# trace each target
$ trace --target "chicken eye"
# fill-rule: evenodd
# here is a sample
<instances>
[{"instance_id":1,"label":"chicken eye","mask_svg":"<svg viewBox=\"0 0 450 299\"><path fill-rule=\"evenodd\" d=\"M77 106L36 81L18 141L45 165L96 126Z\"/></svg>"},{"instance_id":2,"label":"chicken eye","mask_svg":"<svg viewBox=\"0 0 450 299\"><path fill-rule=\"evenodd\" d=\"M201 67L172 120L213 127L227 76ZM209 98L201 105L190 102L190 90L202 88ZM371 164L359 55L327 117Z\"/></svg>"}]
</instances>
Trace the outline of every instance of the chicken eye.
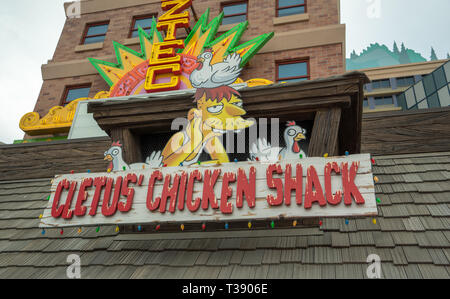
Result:
<instances>
[{"instance_id":1,"label":"chicken eye","mask_svg":"<svg viewBox=\"0 0 450 299\"><path fill-rule=\"evenodd\" d=\"M222 105L218 105L209 107L207 108L208 112L213 113L217 113L221 112L224 106L223 107L223 103Z\"/></svg>"},{"instance_id":2,"label":"chicken eye","mask_svg":"<svg viewBox=\"0 0 450 299\"><path fill-rule=\"evenodd\" d=\"M117 156L119 153L119 151L120 150L116 149L112 151L112 155Z\"/></svg>"},{"instance_id":3,"label":"chicken eye","mask_svg":"<svg viewBox=\"0 0 450 299\"><path fill-rule=\"evenodd\" d=\"M232 104L242 108L243 106L243 102L242 101L238 101L240 102L236 102Z\"/></svg>"},{"instance_id":4,"label":"chicken eye","mask_svg":"<svg viewBox=\"0 0 450 299\"><path fill-rule=\"evenodd\" d=\"M205 55L205 59L206 58L208 59L212 57L212 54L210 53L206 53Z\"/></svg>"},{"instance_id":5,"label":"chicken eye","mask_svg":"<svg viewBox=\"0 0 450 299\"><path fill-rule=\"evenodd\" d=\"M289 131L287 132L289 136L293 136L296 135L296 131L293 129L289 129L291 130L287 130Z\"/></svg>"}]
</instances>

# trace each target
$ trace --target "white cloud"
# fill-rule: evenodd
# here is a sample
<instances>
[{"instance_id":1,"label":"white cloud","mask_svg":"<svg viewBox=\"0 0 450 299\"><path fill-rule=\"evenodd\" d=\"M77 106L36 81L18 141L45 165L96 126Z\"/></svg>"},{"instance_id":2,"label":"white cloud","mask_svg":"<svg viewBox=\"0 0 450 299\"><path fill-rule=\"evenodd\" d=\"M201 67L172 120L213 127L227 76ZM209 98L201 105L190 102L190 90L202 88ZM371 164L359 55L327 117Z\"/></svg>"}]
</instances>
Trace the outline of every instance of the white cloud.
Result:
<instances>
[{"instance_id":1,"label":"white cloud","mask_svg":"<svg viewBox=\"0 0 450 299\"><path fill-rule=\"evenodd\" d=\"M377 42L381 44L386 44L391 50L395 39L399 45L404 42L406 47L417 51L425 58L429 60L431 51L431 46L433 46L439 59L447 58L447 53L450 52L450 40L448 37L448 33L450 26L450 18L447 17L450 10L450 1L446 0L430 0L426 1L418 0L341 0L341 5L342 23L346 23L347 35L346 51L348 58L354 48L358 54L372 43ZM370 18L367 13L368 7L377 1L380 3L380 18Z\"/></svg>"},{"instance_id":2,"label":"white cloud","mask_svg":"<svg viewBox=\"0 0 450 299\"><path fill-rule=\"evenodd\" d=\"M63 6L64 0L47 0L43 1L27 0L9 1L0 7L0 38L2 42L0 49L0 142L11 143L16 139L22 139L24 134L19 127L20 118L26 113L33 111L42 84L41 65L51 59L64 24L65 18Z\"/></svg>"}]
</instances>

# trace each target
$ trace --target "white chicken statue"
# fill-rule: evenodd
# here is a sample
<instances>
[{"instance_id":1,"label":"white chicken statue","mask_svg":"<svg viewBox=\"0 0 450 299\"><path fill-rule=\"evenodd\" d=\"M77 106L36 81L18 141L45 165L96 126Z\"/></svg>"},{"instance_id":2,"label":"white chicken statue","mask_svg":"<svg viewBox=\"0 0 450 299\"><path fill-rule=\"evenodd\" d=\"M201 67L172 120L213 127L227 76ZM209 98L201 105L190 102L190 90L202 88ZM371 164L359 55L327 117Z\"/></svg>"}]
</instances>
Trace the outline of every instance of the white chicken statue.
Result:
<instances>
[{"instance_id":1,"label":"white chicken statue","mask_svg":"<svg viewBox=\"0 0 450 299\"><path fill-rule=\"evenodd\" d=\"M298 159L302 157L306 158L307 156L304 151L300 148L299 142L306 139L306 130L295 124L295 120L287 123L287 127L284 132L284 139L287 146L281 149L278 147L273 147L264 139L258 139L257 143L253 144L250 150L250 157L249 161L274 162L272 161Z\"/></svg>"},{"instance_id":2,"label":"white chicken statue","mask_svg":"<svg viewBox=\"0 0 450 299\"><path fill-rule=\"evenodd\" d=\"M280 153L281 159L286 160L293 159L297 159L301 157L306 157L305 152L299 147L299 142L306 139L306 130L295 124L295 120L287 123L287 127L284 132L284 138L286 145L286 147L282 149Z\"/></svg>"},{"instance_id":3,"label":"white chicken statue","mask_svg":"<svg viewBox=\"0 0 450 299\"><path fill-rule=\"evenodd\" d=\"M227 56L223 62L217 63L211 66L211 62L214 56L211 49L205 49L204 53L203 53L197 57L198 67L190 74L190 81L193 87L198 89L201 88L216 88L221 86L233 84L238 78L242 70L241 65L241 58L239 54L233 53Z\"/></svg>"},{"instance_id":4,"label":"white chicken statue","mask_svg":"<svg viewBox=\"0 0 450 299\"><path fill-rule=\"evenodd\" d=\"M104 153L105 158L103 159L110 162L107 169L110 171L119 171L135 169L156 168L161 166L163 157L161 155L161 151L157 152L152 152L152 154L147 158L145 163L136 163L128 165L123 159L123 153L122 146L119 141L113 143L110 149Z\"/></svg>"}]
</instances>

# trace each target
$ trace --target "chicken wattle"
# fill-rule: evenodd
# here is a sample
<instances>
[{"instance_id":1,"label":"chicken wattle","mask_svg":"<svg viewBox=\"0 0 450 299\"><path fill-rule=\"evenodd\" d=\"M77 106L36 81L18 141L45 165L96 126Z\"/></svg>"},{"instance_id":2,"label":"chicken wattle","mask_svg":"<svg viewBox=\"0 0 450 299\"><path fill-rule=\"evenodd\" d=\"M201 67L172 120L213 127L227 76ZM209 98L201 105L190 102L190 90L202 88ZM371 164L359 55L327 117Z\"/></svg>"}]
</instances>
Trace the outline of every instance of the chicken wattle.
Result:
<instances>
[{"instance_id":1,"label":"chicken wattle","mask_svg":"<svg viewBox=\"0 0 450 299\"><path fill-rule=\"evenodd\" d=\"M294 153L299 153L300 151L300 147L297 141L295 141L293 145L292 150Z\"/></svg>"}]
</instances>

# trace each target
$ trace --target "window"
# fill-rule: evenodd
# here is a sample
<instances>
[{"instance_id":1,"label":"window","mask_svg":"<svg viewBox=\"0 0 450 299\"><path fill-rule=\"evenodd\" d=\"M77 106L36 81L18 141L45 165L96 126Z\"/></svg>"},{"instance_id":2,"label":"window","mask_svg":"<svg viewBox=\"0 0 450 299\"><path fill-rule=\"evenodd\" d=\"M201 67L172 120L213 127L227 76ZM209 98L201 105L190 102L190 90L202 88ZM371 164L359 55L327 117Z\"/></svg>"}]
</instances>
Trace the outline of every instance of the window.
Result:
<instances>
[{"instance_id":1,"label":"window","mask_svg":"<svg viewBox=\"0 0 450 299\"><path fill-rule=\"evenodd\" d=\"M436 84L436 88L439 89L446 85L447 85L447 80L444 72L444 68L442 67L439 68L433 72L433 74L434 80Z\"/></svg>"},{"instance_id":2,"label":"window","mask_svg":"<svg viewBox=\"0 0 450 299\"><path fill-rule=\"evenodd\" d=\"M407 87L412 85L416 82L415 81L414 77L403 77L401 78L397 78L397 86L400 87Z\"/></svg>"},{"instance_id":3,"label":"window","mask_svg":"<svg viewBox=\"0 0 450 299\"><path fill-rule=\"evenodd\" d=\"M223 17L222 25L232 24L237 23L243 22L247 20L248 5L247 1L239 1L241 2L236 2L224 4L222 4L222 10L224 14L224 19Z\"/></svg>"},{"instance_id":4,"label":"window","mask_svg":"<svg viewBox=\"0 0 450 299\"><path fill-rule=\"evenodd\" d=\"M425 77L424 76L423 81L422 79L424 85L425 91L427 97L433 94L436 90L436 88L435 83L433 79L433 75L431 74L430 74Z\"/></svg>"},{"instance_id":5,"label":"window","mask_svg":"<svg viewBox=\"0 0 450 299\"><path fill-rule=\"evenodd\" d=\"M363 107L369 107L369 102L367 98L366 97L363 101Z\"/></svg>"},{"instance_id":6,"label":"window","mask_svg":"<svg viewBox=\"0 0 450 299\"><path fill-rule=\"evenodd\" d=\"M276 72L277 70L276 79L277 82L297 82L302 81L309 80L310 76L309 75L309 65L308 61L286 61L282 62L277 62L277 65Z\"/></svg>"},{"instance_id":7,"label":"window","mask_svg":"<svg viewBox=\"0 0 450 299\"><path fill-rule=\"evenodd\" d=\"M373 100L375 100L375 106L390 105L394 105L394 102L392 97L390 96L386 97L377 97Z\"/></svg>"},{"instance_id":8,"label":"window","mask_svg":"<svg viewBox=\"0 0 450 299\"><path fill-rule=\"evenodd\" d=\"M376 80L372 81L372 88L375 89L386 88L390 88L391 86L390 81L389 79L386 79L382 80Z\"/></svg>"},{"instance_id":9,"label":"window","mask_svg":"<svg viewBox=\"0 0 450 299\"><path fill-rule=\"evenodd\" d=\"M280 17L306 13L306 0L277 0L277 16Z\"/></svg>"},{"instance_id":10,"label":"window","mask_svg":"<svg viewBox=\"0 0 450 299\"><path fill-rule=\"evenodd\" d=\"M109 21L105 21L100 23L90 24L87 25L85 31L83 35L82 42L81 44L90 44L94 43L103 42L105 39L109 24Z\"/></svg>"},{"instance_id":11,"label":"window","mask_svg":"<svg viewBox=\"0 0 450 299\"><path fill-rule=\"evenodd\" d=\"M157 14L149 14L151 15L139 16L133 17L133 21L132 23L130 32L129 37L137 37L138 35L138 27L140 27L146 31L148 33L150 33L151 26L152 24L152 20L153 18L157 18Z\"/></svg>"},{"instance_id":12,"label":"window","mask_svg":"<svg viewBox=\"0 0 450 299\"><path fill-rule=\"evenodd\" d=\"M91 84L84 84L82 85L81 85L66 87L63 97L62 104L64 106L71 102L80 98L85 98L89 96L90 88L91 88Z\"/></svg>"},{"instance_id":13,"label":"window","mask_svg":"<svg viewBox=\"0 0 450 299\"><path fill-rule=\"evenodd\" d=\"M441 107L440 102L438 96L438 94L436 93L432 95L433 96L428 97L428 102L429 108L437 108Z\"/></svg>"},{"instance_id":14,"label":"window","mask_svg":"<svg viewBox=\"0 0 450 299\"><path fill-rule=\"evenodd\" d=\"M438 91L438 94L441 106L443 107L450 106L450 96L449 89L446 85L446 87L444 87Z\"/></svg>"}]
</instances>

